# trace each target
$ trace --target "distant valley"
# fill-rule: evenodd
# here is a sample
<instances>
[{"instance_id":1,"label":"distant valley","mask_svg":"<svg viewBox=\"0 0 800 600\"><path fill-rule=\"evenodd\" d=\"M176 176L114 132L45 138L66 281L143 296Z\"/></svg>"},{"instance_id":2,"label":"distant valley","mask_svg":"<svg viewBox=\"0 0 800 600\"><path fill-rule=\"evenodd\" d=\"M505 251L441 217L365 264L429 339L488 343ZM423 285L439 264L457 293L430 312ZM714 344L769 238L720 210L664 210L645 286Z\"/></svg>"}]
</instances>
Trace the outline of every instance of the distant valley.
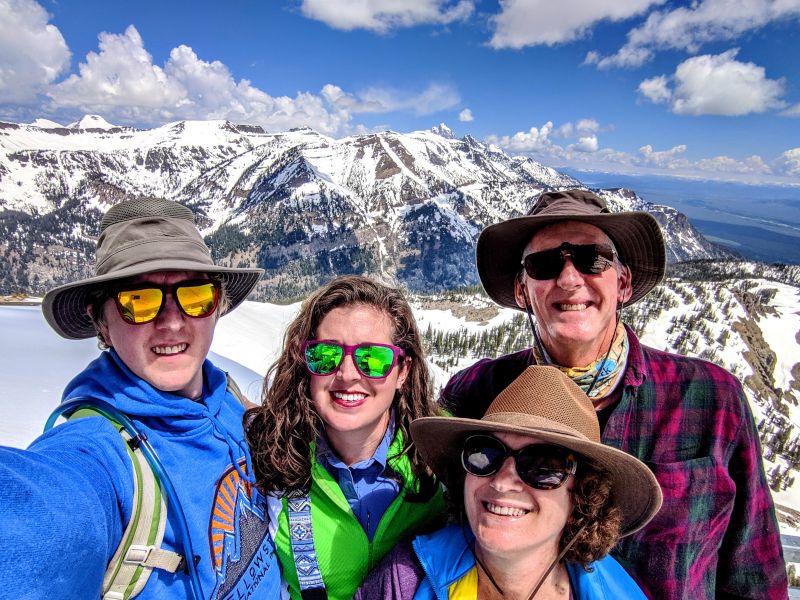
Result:
<instances>
[{"instance_id":1,"label":"distant valley","mask_svg":"<svg viewBox=\"0 0 800 600\"><path fill-rule=\"evenodd\" d=\"M690 221L706 238L739 254L744 258L774 263L800 264L800 187L753 185L650 176L638 176L576 171L565 168L565 172L591 186L602 187L631 187L646 201L668 205L686 214Z\"/></svg>"}]
</instances>

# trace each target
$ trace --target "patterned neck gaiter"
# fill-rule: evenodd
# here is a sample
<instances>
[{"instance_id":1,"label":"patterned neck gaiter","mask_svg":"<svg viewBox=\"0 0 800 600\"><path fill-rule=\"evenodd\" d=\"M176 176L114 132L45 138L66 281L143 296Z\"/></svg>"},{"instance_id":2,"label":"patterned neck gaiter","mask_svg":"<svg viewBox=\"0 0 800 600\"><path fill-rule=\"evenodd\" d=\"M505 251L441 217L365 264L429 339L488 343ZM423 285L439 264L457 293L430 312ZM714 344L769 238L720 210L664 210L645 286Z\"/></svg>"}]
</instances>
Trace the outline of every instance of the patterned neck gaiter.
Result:
<instances>
[{"instance_id":1,"label":"patterned neck gaiter","mask_svg":"<svg viewBox=\"0 0 800 600\"><path fill-rule=\"evenodd\" d=\"M532 349L536 364L545 364L554 366L566 374L571 379L592 399L596 409L600 409L599 400L608 396L615 390L625 370L628 356L629 347L627 334L623 324L618 322L613 340L609 351L602 357L583 367L568 367L555 364L547 353L537 334L536 343Z\"/></svg>"}]
</instances>

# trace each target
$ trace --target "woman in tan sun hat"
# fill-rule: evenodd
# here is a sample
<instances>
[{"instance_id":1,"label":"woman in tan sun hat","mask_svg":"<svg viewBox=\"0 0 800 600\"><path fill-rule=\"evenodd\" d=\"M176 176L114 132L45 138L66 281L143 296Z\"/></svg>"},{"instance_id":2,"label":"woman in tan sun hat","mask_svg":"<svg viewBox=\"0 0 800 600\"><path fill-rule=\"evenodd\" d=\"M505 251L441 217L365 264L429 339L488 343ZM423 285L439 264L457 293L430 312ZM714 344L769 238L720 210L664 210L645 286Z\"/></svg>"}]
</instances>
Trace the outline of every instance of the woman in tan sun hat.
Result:
<instances>
[{"instance_id":1,"label":"woman in tan sun hat","mask_svg":"<svg viewBox=\"0 0 800 600\"><path fill-rule=\"evenodd\" d=\"M551 366L530 366L493 400L482 420L431 416L414 421L411 434L423 458L448 488L454 517L460 522L397 547L363 585L355 597L360 600L384 598L407 599L489 599L493 598L609 600L646 598L632 579L614 559L607 555L619 538L641 529L657 512L663 499L657 481L648 468L636 458L601 444L597 419L590 400L567 376Z\"/></svg>"}]
</instances>

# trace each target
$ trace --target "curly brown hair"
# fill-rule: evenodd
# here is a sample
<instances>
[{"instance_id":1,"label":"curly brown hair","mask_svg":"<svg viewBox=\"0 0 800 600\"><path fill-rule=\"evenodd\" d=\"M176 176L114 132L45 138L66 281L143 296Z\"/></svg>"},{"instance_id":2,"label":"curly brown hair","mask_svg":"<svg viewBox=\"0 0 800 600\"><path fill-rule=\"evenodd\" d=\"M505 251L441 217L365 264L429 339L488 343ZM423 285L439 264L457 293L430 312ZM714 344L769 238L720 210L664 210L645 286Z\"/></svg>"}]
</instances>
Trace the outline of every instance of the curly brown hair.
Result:
<instances>
[{"instance_id":1,"label":"curly brown hair","mask_svg":"<svg viewBox=\"0 0 800 600\"><path fill-rule=\"evenodd\" d=\"M611 481L609 473L604 469L595 465L582 456L577 456L578 465L571 494L573 502L573 509L562 532L558 548L559 554L575 535L580 535L564 556L565 561L579 564L586 570L588 564L604 557L618 541L622 514L611 498ZM459 464L462 473L457 477L452 477L446 494L446 498L451 514L461 522L465 522L464 491L464 480L465 474ZM579 531L586 524L586 529Z\"/></svg>"},{"instance_id":2,"label":"curly brown hair","mask_svg":"<svg viewBox=\"0 0 800 600\"><path fill-rule=\"evenodd\" d=\"M393 401L396 428L402 433L404 444L401 454L407 454L417 486L404 497L410 501L425 501L434 494L438 484L420 456L410 436L410 423L417 418L437 414L432 398L432 385L424 357L421 339L411 308L401 292L363 276L344 276L335 279L312 294L303 303L299 313L286 330L282 352L265 376L261 405L247 411L244 418L246 437L250 450L257 486L264 492L278 495L303 496L309 492L311 484L311 465L310 444L319 438L324 429L324 424L314 408L310 395L310 375L306 369L302 346L307 340L314 339L317 328L325 316L335 308L360 304L378 309L388 317L393 327L392 343L404 350L409 373Z\"/></svg>"}]
</instances>

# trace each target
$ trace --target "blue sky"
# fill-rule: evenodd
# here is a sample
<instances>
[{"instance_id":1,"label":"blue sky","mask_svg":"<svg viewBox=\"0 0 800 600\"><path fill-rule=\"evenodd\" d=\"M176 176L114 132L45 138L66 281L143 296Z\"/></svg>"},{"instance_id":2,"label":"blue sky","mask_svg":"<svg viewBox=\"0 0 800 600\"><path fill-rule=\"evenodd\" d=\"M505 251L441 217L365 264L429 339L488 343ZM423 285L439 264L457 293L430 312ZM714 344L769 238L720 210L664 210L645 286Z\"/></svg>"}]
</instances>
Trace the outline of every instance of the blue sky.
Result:
<instances>
[{"instance_id":1,"label":"blue sky","mask_svg":"<svg viewBox=\"0 0 800 600\"><path fill-rule=\"evenodd\" d=\"M259 124L272 131L307 125L334 138L383 129L407 132L445 123L460 137L466 134L552 166L632 174L657 174L743 182L800 185L800 0L696 0L692 3L651 0L229 0L225 2L186 1L0 0L0 119L26 123L42 116L65 125L87 114L98 114L114 124L150 127L177 120L219 118Z\"/></svg>"}]
</instances>

